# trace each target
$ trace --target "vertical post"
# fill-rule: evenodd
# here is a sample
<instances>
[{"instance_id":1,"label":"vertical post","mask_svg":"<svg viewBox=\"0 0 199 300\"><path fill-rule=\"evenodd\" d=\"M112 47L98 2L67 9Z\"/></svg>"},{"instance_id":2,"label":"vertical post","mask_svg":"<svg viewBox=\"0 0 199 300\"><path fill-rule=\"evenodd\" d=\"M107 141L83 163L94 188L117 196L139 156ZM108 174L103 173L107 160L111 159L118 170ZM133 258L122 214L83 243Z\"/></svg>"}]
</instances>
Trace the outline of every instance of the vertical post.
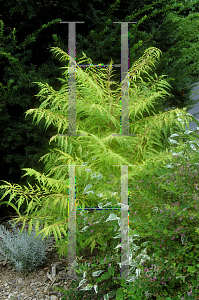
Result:
<instances>
[{"instance_id":1,"label":"vertical post","mask_svg":"<svg viewBox=\"0 0 199 300\"><path fill-rule=\"evenodd\" d=\"M121 135L128 136L136 136L136 134L129 134L128 102L129 96L129 76L128 72L129 68L129 56L128 33L128 23L138 23L136 22L112 22L115 23L121 23ZM128 200L128 166L121 166L121 177L121 238L121 278L124 279L129 275L129 220L128 213L129 209ZM115 136L120 136L120 134L111 134ZM126 178L123 177L126 176Z\"/></svg>"},{"instance_id":2,"label":"vertical post","mask_svg":"<svg viewBox=\"0 0 199 300\"><path fill-rule=\"evenodd\" d=\"M126 166L121 166L121 278L124 279L129 275L129 218L128 213L129 209L128 200L128 165L124 165Z\"/></svg>"},{"instance_id":3,"label":"vertical post","mask_svg":"<svg viewBox=\"0 0 199 300\"><path fill-rule=\"evenodd\" d=\"M68 247L68 275L74 279L76 279L75 262L76 264L76 211L75 190L75 165L69 165L69 195L68 216L68 242L69 240Z\"/></svg>"},{"instance_id":4,"label":"vertical post","mask_svg":"<svg viewBox=\"0 0 199 300\"><path fill-rule=\"evenodd\" d=\"M76 55L76 43L75 28L76 24L74 23L69 23L69 39L68 46L69 44L68 54L70 55L69 60L69 67L68 71L69 75L68 84L68 100L69 98L68 105L68 135L71 136L75 136L76 134L76 88L75 71L76 67L75 63Z\"/></svg>"},{"instance_id":5,"label":"vertical post","mask_svg":"<svg viewBox=\"0 0 199 300\"><path fill-rule=\"evenodd\" d=\"M115 23L121 23L121 134L127 136L137 136L134 134L129 134L129 128L128 107L128 102L129 94L128 90L129 84L129 79L128 81L129 76L128 72L129 68L129 55L128 34L128 23L138 23L136 22L112 22ZM120 134L111 134L115 136L120 136Z\"/></svg>"},{"instance_id":6,"label":"vertical post","mask_svg":"<svg viewBox=\"0 0 199 300\"><path fill-rule=\"evenodd\" d=\"M76 57L76 38L75 29L76 23L86 23L84 22L74 22L76 21L68 22L59 22L62 23L69 23L69 28L68 32L69 40L68 47L69 45L68 54L70 55L69 60L69 66L68 73L69 73L68 88L68 136L77 136L76 131L76 90L75 69L76 65L75 61ZM75 265L76 259L76 212L75 205L76 207L75 194L75 166L70 164L69 169L69 189L68 218L68 272L70 277L76 279ZM71 268L74 267L74 269ZM80 135L83 136L85 135Z\"/></svg>"},{"instance_id":7,"label":"vertical post","mask_svg":"<svg viewBox=\"0 0 199 300\"><path fill-rule=\"evenodd\" d=\"M68 33L69 38L68 47L69 45L68 54L70 55L69 60L69 65L68 72L69 74L68 87L68 136L84 136L84 134L78 135L76 133L76 82L75 78L76 60L76 36L75 29L76 23L86 23L83 21L62 21L59 23L67 23L69 24L69 28Z\"/></svg>"}]
</instances>

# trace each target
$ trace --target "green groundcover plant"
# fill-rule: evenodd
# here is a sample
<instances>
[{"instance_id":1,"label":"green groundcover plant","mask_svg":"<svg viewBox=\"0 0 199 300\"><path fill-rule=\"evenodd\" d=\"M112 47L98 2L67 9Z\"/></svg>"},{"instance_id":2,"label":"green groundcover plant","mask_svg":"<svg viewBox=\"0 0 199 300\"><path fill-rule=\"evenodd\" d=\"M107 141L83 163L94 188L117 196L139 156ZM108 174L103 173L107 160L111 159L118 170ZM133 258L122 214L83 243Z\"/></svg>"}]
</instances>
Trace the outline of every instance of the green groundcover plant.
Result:
<instances>
[{"instance_id":1,"label":"green groundcover plant","mask_svg":"<svg viewBox=\"0 0 199 300\"><path fill-rule=\"evenodd\" d=\"M199 299L198 282L198 272L199 266L198 247L198 236L199 232L198 223L198 212L199 164L198 162L199 154L193 143L187 145L181 143L176 151L172 151L173 155L173 163L166 166L173 171L159 177L146 177L139 181L134 181L137 188L132 189L130 195L130 225L130 239L131 267L130 275L134 274L129 281L118 281L111 278L117 276L120 267L118 267L120 258L114 243L112 243L112 249L108 249L105 256L104 251L105 247L98 247L101 251L95 261L82 263L78 264L78 272L86 278L75 284L71 290L66 292L66 296L61 299L69 299L74 293L74 287L79 288L76 292L76 299L92 299L94 294L92 290L100 295L103 295L102 283L105 283L104 295L104 299L152 299ZM104 225L107 220L99 219L98 212L89 218L89 213L83 212L79 214L85 216L83 221L78 217L78 225L82 226L86 231L82 237L82 241L89 237L93 237L96 233L106 231L102 239L105 240L109 232L114 231L113 227L114 219L117 223L117 216L112 215L110 226L106 227ZM81 289L80 288L84 282L89 282L85 288ZM87 290L91 290L89 296L82 293ZM105 213L107 212L103 211L103 218ZM150 203L147 199L151 199ZM132 241L136 239L136 243Z\"/></svg>"},{"instance_id":2,"label":"green groundcover plant","mask_svg":"<svg viewBox=\"0 0 199 300\"><path fill-rule=\"evenodd\" d=\"M46 161L45 174L42 174L32 169L26 169L26 175L34 176L40 184L35 190L31 185L22 187L8 183L0 187L6 190L1 199L10 194L9 202L0 202L13 206L19 215L15 222L23 221L23 230L25 223L29 222L29 235L34 223L36 232L44 237L53 234L57 242L58 254L67 256L68 246L67 228L68 224L68 164L82 165L76 168L76 207L82 208L89 207L113 207L121 205L121 196L120 191L115 194L114 187L120 188L121 174L119 168L113 165L129 165L128 183L131 191L138 194L129 195L129 218L130 268L131 275L129 281L115 280L109 280L118 274L118 268L120 257L119 251L120 227L121 211L117 210L111 212L104 210L102 214L94 211L81 211L77 218L77 248L88 247L92 253L93 249L99 249L99 257L94 266L95 272L88 278L93 282L86 288L94 290L97 295L98 282L105 281L104 299L115 297L119 299L132 299L137 298L142 299L142 294L149 291L161 293L161 289L149 286L159 283L159 279L151 283L150 280L142 283L141 275L147 267L141 264L152 259L158 267L158 272L163 271L160 266L164 250L167 255L171 246L168 241L175 235L172 231L176 224L174 217L180 216L185 224L190 213L187 206L186 193L172 185L172 181L168 190L168 186L163 179L170 174L166 166L174 159L170 149L172 148L168 138L178 134L179 138L187 142L194 140L191 144L197 151L198 145L196 140L197 134L191 131L185 131L185 124L189 127L189 120L199 122L184 109L175 109L164 113L153 110L156 102L169 94L166 90L170 85L162 77L155 74L155 80L146 72L159 58L160 50L152 47L146 50L144 54L129 70L129 79L126 75L124 83L130 82L129 89L129 131L136 136L113 136L112 133L118 133L120 128L120 106L119 102L121 86L114 91L110 90L111 66L108 70L108 81L104 81L104 69L89 74L78 67L76 71L77 101L76 109L77 121L77 133L85 136L67 136L64 132L68 130L68 89L67 78L61 80L64 84L58 93L46 84L37 83L42 88L37 96L44 100L39 108L27 110L26 114L34 113L38 123L42 118L46 119L46 128L52 123L58 130L58 134L52 137L49 142L58 139L58 148L51 149L49 153L39 159ZM183 210L178 211L172 208L172 204L165 200L167 193L172 198L183 196ZM151 181L152 189L147 189L149 182L143 189L139 189L139 179ZM63 59L69 59L68 54L58 48L53 48L56 54L61 54ZM26 199L27 207L25 214L21 215L19 209ZM83 266L76 270L86 276L88 266ZM141 73L147 74L149 82L143 82ZM11 202L14 197L18 197L18 208ZM191 236L191 240L197 237L198 232L194 230L194 238L186 231L186 235ZM161 209L164 214L153 212L154 208ZM159 192L155 181L157 177L160 181ZM165 242L160 249L160 236ZM114 178L111 184L106 181L112 176ZM102 271L102 259L107 267ZM174 272L176 268L171 264L170 268ZM89 190L94 184L95 192ZM185 144L181 144L176 148L183 148ZM79 287L86 281L85 277ZM44 228L38 231L41 224ZM82 167L86 165L88 169ZM137 243L133 242L138 239Z\"/></svg>"}]
</instances>

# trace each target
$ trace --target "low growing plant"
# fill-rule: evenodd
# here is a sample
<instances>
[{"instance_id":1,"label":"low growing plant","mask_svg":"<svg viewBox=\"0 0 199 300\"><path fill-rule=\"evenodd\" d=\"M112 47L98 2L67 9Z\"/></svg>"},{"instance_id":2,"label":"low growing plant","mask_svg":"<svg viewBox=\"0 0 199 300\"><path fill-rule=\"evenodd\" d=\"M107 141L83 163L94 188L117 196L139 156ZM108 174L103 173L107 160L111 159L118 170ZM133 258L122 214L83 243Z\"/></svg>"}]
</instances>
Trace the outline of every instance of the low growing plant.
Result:
<instances>
[{"instance_id":1,"label":"low growing plant","mask_svg":"<svg viewBox=\"0 0 199 300\"><path fill-rule=\"evenodd\" d=\"M0 228L0 235L2 242L0 248L0 253L5 257L12 263L13 263L16 271L24 273L24 274L36 269L39 266L46 260L46 253L47 247L41 239L41 237L34 238L36 234L34 229L29 235L25 230L20 234L20 230L16 231L15 224L12 224L13 228L13 233L11 233L5 229L5 227L1 225ZM8 222L11 224L11 221Z\"/></svg>"}]
</instances>

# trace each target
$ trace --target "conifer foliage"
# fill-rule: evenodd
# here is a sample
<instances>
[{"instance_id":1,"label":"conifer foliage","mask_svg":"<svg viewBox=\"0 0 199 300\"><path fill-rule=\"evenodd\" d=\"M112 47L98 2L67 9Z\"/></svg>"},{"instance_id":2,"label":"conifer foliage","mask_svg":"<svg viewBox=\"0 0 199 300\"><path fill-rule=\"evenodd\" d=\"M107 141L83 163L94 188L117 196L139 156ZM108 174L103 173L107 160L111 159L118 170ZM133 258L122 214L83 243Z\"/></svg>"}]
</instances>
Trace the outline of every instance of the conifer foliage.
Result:
<instances>
[{"instance_id":1,"label":"conifer foliage","mask_svg":"<svg viewBox=\"0 0 199 300\"><path fill-rule=\"evenodd\" d=\"M0 167L4 170L4 174L1 173L1 178L9 175L12 179L17 172L17 164L21 168L31 164L32 166L37 164L39 157L44 153L48 146L47 143L49 137L41 127L37 127L32 124L31 120L24 120L24 111L31 107L37 107L38 105L32 95L38 90L32 82L33 81L37 80L50 83L48 76L57 67L51 61L51 70L47 65L43 64L38 70L36 66L29 63L32 58L32 50L27 49L36 39L40 31L44 30L50 26L59 22L61 20L58 19L43 25L33 33L27 36L25 40L21 43L18 42L16 35L17 30L14 27L12 31L8 36L5 29L4 22L0 19L0 24L1 28L0 33L0 62L2 70L1 74L0 91L1 98L0 107L0 113L1 117L0 122L0 134L1 138L0 147L1 160Z\"/></svg>"}]
</instances>

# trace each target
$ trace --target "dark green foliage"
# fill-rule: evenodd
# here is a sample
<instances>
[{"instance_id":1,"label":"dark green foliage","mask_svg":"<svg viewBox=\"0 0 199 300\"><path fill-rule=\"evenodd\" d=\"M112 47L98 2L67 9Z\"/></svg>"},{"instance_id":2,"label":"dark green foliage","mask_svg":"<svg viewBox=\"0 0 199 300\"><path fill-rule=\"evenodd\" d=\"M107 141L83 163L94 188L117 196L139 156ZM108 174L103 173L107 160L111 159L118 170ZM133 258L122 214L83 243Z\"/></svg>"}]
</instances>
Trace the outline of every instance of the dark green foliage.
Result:
<instances>
[{"instance_id":1,"label":"dark green foliage","mask_svg":"<svg viewBox=\"0 0 199 300\"><path fill-rule=\"evenodd\" d=\"M0 163L1 171L0 175L2 179L8 178L10 182L25 183L24 179L19 179L22 175L21 168L27 166L35 167L38 171L42 172L43 165L37 163L42 154L46 153L49 146L48 142L54 131L52 125L46 132L42 125L37 126L33 125L31 119L25 119L24 112L29 108L38 107L39 103L33 95L39 90L32 82L38 80L52 84L48 77L57 74L57 66L51 62L44 64L38 68L30 62L32 51L27 49L23 49L23 45L18 45L14 29L10 35L5 35L3 21L1 21L1 48L0 52L1 66L3 69L0 86L1 99L0 108L1 117L0 122L0 137L1 135L0 148L1 161ZM23 44L27 45L36 39L34 34L27 37ZM55 20L51 23L59 22ZM48 24L43 27L50 26Z\"/></svg>"}]
</instances>

